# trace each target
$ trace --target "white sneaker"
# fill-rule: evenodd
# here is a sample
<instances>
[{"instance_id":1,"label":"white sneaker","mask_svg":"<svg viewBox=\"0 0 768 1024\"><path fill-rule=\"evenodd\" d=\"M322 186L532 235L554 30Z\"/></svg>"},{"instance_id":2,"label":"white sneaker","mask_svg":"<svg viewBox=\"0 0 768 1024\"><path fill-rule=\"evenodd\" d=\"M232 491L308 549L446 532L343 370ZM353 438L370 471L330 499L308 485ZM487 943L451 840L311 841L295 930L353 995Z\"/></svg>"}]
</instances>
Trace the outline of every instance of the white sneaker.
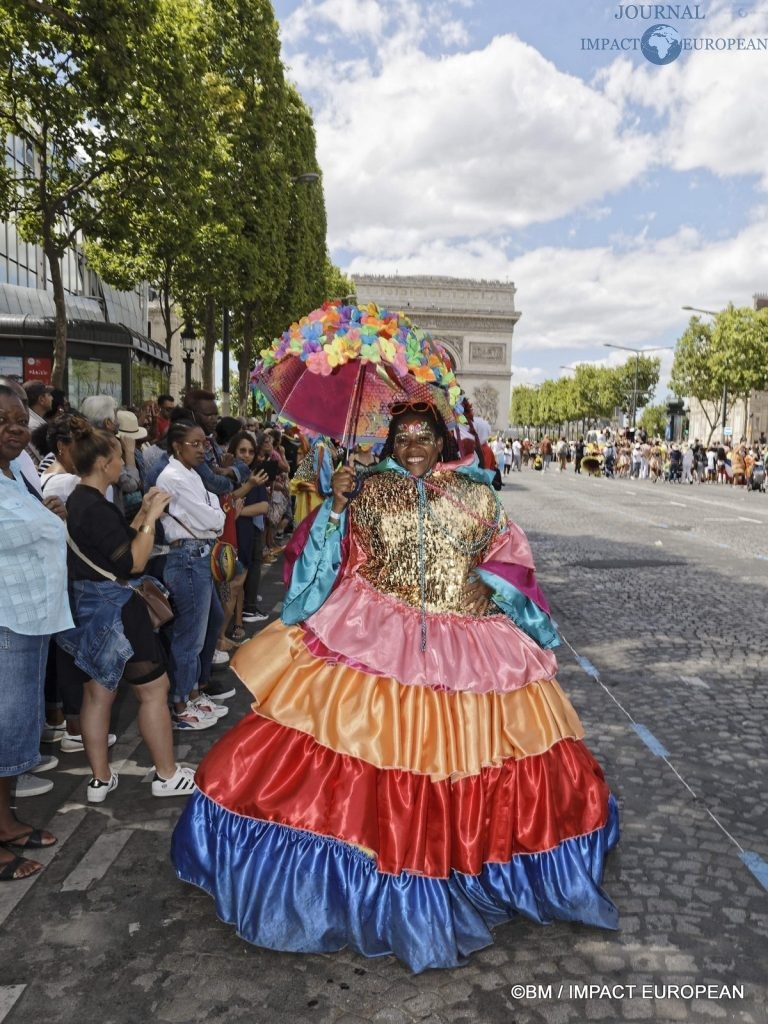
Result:
<instances>
[{"instance_id":1,"label":"white sneaker","mask_svg":"<svg viewBox=\"0 0 768 1024\"><path fill-rule=\"evenodd\" d=\"M173 731L197 731L207 729L214 726L218 720L215 716L206 714L200 709L194 707L191 702L187 702L185 710L181 712L176 712L172 711L171 715Z\"/></svg>"},{"instance_id":2,"label":"white sneaker","mask_svg":"<svg viewBox=\"0 0 768 1024\"><path fill-rule=\"evenodd\" d=\"M258 611L254 612L244 612L242 617L244 622L253 623L266 621L269 617L268 615Z\"/></svg>"},{"instance_id":3,"label":"white sneaker","mask_svg":"<svg viewBox=\"0 0 768 1024\"><path fill-rule=\"evenodd\" d=\"M41 755L41 761L30 770L30 773L35 774L40 774L55 769L59 763L58 758L52 755Z\"/></svg>"},{"instance_id":4,"label":"white sneaker","mask_svg":"<svg viewBox=\"0 0 768 1024\"><path fill-rule=\"evenodd\" d=\"M197 711L201 711L205 715L212 715L217 719L224 717L229 713L229 708L222 704L217 703L209 697L201 695L189 702L189 706Z\"/></svg>"},{"instance_id":5,"label":"white sneaker","mask_svg":"<svg viewBox=\"0 0 768 1024\"><path fill-rule=\"evenodd\" d=\"M104 782L94 778L91 779L87 788L87 803L99 803L104 802L108 794L114 791L118 785L118 775L112 772L109 782Z\"/></svg>"},{"instance_id":6,"label":"white sneaker","mask_svg":"<svg viewBox=\"0 0 768 1024\"><path fill-rule=\"evenodd\" d=\"M230 657L228 652L216 649L213 654L212 665L215 666L223 666L229 664Z\"/></svg>"},{"instance_id":7,"label":"white sneaker","mask_svg":"<svg viewBox=\"0 0 768 1024\"><path fill-rule=\"evenodd\" d=\"M15 794L17 798L38 796L43 795L53 789L53 781L40 778L33 774L23 773L17 777L15 789Z\"/></svg>"},{"instance_id":8,"label":"white sneaker","mask_svg":"<svg viewBox=\"0 0 768 1024\"><path fill-rule=\"evenodd\" d=\"M49 743L57 743L62 741L66 731L65 723L50 725L46 723L41 738L42 742Z\"/></svg>"},{"instance_id":9,"label":"white sneaker","mask_svg":"<svg viewBox=\"0 0 768 1024\"><path fill-rule=\"evenodd\" d=\"M194 779L194 769L177 765L175 773L170 779L164 780L156 773L151 784L152 796L159 797L187 796L197 789Z\"/></svg>"},{"instance_id":10,"label":"white sneaker","mask_svg":"<svg viewBox=\"0 0 768 1024\"><path fill-rule=\"evenodd\" d=\"M79 752L84 752L84 746L82 736L65 733L61 741L60 751L68 753ZM108 748L112 747L116 742L117 738L116 734L108 733L107 744Z\"/></svg>"}]
</instances>

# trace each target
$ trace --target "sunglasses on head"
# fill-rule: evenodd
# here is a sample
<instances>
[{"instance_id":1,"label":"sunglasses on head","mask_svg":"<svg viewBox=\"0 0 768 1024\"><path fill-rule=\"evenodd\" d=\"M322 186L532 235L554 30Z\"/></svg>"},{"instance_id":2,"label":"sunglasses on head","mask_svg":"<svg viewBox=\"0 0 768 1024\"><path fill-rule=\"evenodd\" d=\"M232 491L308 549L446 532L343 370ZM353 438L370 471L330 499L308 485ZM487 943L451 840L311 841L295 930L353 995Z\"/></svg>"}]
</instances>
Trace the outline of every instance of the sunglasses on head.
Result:
<instances>
[{"instance_id":1,"label":"sunglasses on head","mask_svg":"<svg viewBox=\"0 0 768 1024\"><path fill-rule=\"evenodd\" d=\"M389 410L394 417L408 411L416 413L425 413L433 411L434 407L433 403L428 401L413 401L409 402L397 402L390 405Z\"/></svg>"}]
</instances>

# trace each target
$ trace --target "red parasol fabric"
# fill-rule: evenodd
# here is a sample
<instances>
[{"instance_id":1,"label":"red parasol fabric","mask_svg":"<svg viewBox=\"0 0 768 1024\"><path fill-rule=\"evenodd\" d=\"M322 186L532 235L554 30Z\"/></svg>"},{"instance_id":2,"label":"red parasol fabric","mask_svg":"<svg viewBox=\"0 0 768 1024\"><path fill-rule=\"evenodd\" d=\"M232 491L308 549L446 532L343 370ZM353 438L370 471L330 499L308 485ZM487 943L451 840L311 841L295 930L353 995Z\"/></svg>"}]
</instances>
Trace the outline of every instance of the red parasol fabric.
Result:
<instances>
[{"instance_id":1,"label":"red parasol fabric","mask_svg":"<svg viewBox=\"0 0 768 1024\"><path fill-rule=\"evenodd\" d=\"M252 375L252 384L283 417L312 432L337 439L348 449L358 442L372 443L385 438L390 418L389 405L399 401L428 401L435 404L449 429L464 421L461 393L445 350L425 332L415 328L407 317L374 306L338 306L330 302L293 325L264 352Z\"/></svg>"}]
</instances>

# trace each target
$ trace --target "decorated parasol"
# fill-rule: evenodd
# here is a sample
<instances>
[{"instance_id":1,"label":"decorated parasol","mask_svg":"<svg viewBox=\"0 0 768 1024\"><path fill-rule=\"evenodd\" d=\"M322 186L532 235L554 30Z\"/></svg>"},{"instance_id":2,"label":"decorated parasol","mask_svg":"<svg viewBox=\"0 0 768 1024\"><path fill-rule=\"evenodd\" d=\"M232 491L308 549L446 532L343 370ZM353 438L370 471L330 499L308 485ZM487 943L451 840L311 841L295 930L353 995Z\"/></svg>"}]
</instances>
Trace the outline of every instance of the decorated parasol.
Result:
<instances>
[{"instance_id":1,"label":"decorated parasol","mask_svg":"<svg viewBox=\"0 0 768 1024\"><path fill-rule=\"evenodd\" d=\"M252 374L252 385L282 417L311 432L337 439L349 451L357 443L373 443L386 437L391 415L388 408L395 402L432 402L450 430L465 422L461 391L444 348L402 314L388 311L373 304L358 306L328 302L294 324L262 354Z\"/></svg>"}]
</instances>

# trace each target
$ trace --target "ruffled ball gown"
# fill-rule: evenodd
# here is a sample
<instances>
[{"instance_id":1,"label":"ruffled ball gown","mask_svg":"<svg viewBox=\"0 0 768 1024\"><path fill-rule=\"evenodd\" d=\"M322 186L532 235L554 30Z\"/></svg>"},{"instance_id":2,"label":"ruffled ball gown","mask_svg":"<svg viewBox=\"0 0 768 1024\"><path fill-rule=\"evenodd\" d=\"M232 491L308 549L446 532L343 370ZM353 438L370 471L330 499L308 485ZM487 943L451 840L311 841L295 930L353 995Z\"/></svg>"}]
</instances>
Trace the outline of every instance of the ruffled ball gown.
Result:
<instances>
[{"instance_id":1,"label":"ruffled ball gown","mask_svg":"<svg viewBox=\"0 0 768 1024\"><path fill-rule=\"evenodd\" d=\"M438 464L428 478L416 480L389 459L373 471L338 523L330 519L330 500L301 526L288 553L291 573L281 620L237 651L232 666L254 696L253 710L215 745L197 769L198 792L189 800L173 836L172 857L178 875L213 895L218 915L251 942L277 950L329 952L349 945L367 957L393 953L414 971L461 965L470 953L493 942L490 928L519 914L540 923L563 920L610 928L617 926L617 911L600 887L605 854L618 840L617 810L601 769L585 747L579 718L555 679L557 635L535 577L526 537L505 516L484 472L469 463ZM493 589L492 605L481 618L463 610L463 583L472 570Z\"/></svg>"}]
</instances>

